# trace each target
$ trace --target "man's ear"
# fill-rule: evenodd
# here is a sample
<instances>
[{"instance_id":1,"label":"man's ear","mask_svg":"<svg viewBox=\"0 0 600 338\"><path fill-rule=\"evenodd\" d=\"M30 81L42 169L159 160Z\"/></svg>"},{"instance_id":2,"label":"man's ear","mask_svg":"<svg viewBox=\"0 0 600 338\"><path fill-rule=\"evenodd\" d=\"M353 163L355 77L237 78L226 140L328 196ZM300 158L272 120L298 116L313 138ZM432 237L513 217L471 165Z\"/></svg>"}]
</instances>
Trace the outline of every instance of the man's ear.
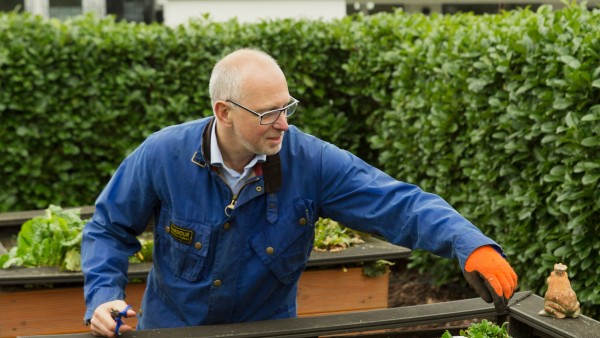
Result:
<instances>
[{"instance_id":1,"label":"man's ear","mask_svg":"<svg viewBox=\"0 0 600 338\"><path fill-rule=\"evenodd\" d=\"M231 109L230 105L223 101L216 101L215 105L213 110L216 118L218 121L220 125L229 127L231 124Z\"/></svg>"}]
</instances>

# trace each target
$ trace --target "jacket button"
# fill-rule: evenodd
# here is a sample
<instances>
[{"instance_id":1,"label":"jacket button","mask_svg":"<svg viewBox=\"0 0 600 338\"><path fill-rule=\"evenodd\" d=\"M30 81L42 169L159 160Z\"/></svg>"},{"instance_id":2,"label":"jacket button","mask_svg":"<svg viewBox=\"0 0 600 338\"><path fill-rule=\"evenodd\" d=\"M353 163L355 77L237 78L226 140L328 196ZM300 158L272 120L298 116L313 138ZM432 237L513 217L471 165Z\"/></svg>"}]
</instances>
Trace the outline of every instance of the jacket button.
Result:
<instances>
[{"instance_id":1,"label":"jacket button","mask_svg":"<svg viewBox=\"0 0 600 338\"><path fill-rule=\"evenodd\" d=\"M202 247L202 243L198 242L196 242L194 246L197 250L200 250Z\"/></svg>"},{"instance_id":2,"label":"jacket button","mask_svg":"<svg viewBox=\"0 0 600 338\"><path fill-rule=\"evenodd\" d=\"M266 249L266 253L270 255L272 255L274 252L274 248L272 247L267 247Z\"/></svg>"},{"instance_id":3,"label":"jacket button","mask_svg":"<svg viewBox=\"0 0 600 338\"><path fill-rule=\"evenodd\" d=\"M165 227L165 232L168 233L170 233L170 227L168 226Z\"/></svg>"},{"instance_id":4,"label":"jacket button","mask_svg":"<svg viewBox=\"0 0 600 338\"><path fill-rule=\"evenodd\" d=\"M231 225L229 224L231 223L226 223L223 225L223 229L225 230L229 230Z\"/></svg>"},{"instance_id":5,"label":"jacket button","mask_svg":"<svg viewBox=\"0 0 600 338\"><path fill-rule=\"evenodd\" d=\"M262 191L262 187L261 186L257 186L256 189L257 192L261 192Z\"/></svg>"},{"instance_id":6,"label":"jacket button","mask_svg":"<svg viewBox=\"0 0 600 338\"><path fill-rule=\"evenodd\" d=\"M222 285L222 281L218 279L214 281L213 284L216 287L220 287Z\"/></svg>"},{"instance_id":7,"label":"jacket button","mask_svg":"<svg viewBox=\"0 0 600 338\"><path fill-rule=\"evenodd\" d=\"M299 224L302 225L306 225L307 222L305 218L301 218L299 221Z\"/></svg>"}]
</instances>

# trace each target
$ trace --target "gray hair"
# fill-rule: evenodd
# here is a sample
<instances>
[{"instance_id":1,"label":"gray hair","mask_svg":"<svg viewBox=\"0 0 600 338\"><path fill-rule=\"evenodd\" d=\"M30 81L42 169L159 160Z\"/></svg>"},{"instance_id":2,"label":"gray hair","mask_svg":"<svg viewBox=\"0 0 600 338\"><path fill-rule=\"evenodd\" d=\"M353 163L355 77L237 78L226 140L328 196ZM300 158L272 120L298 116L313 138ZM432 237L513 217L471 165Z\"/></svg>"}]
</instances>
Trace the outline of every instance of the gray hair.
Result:
<instances>
[{"instance_id":1,"label":"gray hair","mask_svg":"<svg viewBox=\"0 0 600 338\"><path fill-rule=\"evenodd\" d=\"M276 60L268 54L258 49L244 48L235 51L227 55L216 63L212 71L209 83L209 93L211 101L211 105L214 106L215 102L219 100L224 100L243 101L244 95L242 88L243 82L242 84L241 68L239 63L231 62L232 56L240 53L251 54L256 58L260 58L272 62L276 65L278 65Z\"/></svg>"}]
</instances>

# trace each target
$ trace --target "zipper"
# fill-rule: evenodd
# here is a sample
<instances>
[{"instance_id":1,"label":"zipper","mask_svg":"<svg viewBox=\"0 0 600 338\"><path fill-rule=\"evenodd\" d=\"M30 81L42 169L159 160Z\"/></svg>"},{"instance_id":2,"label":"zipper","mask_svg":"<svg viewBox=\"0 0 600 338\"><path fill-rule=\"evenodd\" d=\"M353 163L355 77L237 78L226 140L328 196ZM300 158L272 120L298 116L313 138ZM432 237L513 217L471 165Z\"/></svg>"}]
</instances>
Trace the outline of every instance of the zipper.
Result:
<instances>
[{"instance_id":1,"label":"zipper","mask_svg":"<svg viewBox=\"0 0 600 338\"><path fill-rule=\"evenodd\" d=\"M237 201L238 195L234 194L230 203L230 204L225 207L224 211L226 216L229 217L231 216L231 214L227 212L230 210L233 211L234 208ZM241 192L241 189L240 190Z\"/></svg>"},{"instance_id":2,"label":"zipper","mask_svg":"<svg viewBox=\"0 0 600 338\"><path fill-rule=\"evenodd\" d=\"M233 210L234 209L237 202L239 196L241 192L248 184L253 183L259 180L259 179L260 178L256 177L252 180L246 181L243 186L239 188L238 194L233 194L231 202L225 207L224 212L227 217L230 217Z\"/></svg>"}]
</instances>

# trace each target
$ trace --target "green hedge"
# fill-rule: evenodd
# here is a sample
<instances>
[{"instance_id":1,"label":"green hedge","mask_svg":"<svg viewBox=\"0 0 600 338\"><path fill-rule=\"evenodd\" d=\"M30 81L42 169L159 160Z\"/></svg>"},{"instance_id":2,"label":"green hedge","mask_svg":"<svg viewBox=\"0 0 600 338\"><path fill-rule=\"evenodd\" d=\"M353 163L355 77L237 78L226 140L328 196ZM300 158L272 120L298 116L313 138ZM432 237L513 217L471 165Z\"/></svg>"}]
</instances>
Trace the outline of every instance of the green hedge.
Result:
<instances>
[{"instance_id":1,"label":"green hedge","mask_svg":"<svg viewBox=\"0 0 600 338\"><path fill-rule=\"evenodd\" d=\"M464 214L503 245L521 277L521 289L544 289L545 279L557 261L569 265L574 288L585 305L600 304L600 191L599 187L600 167L600 13L573 8L555 12L544 6L537 14L525 11L482 17L468 15L427 18L403 16L376 18L367 23L376 41L388 36L402 37L386 40L379 50L364 58L389 74L390 81L373 81L371 95L387 93L380 96L382 122L371 140L373 148L381 150L379 162L387 172L399 178L416 183L445 197ZM435 263L437 276L453 277L452 262L442 261ZM433 271L425 261L434 259L420 253L414 264L428 271Z\"/></svg>"},{"instance_id":2,"label":"green hedge","mask_svg":"<svg viewBox=\"0 0 600 338\"><path fill-rule=\"evenodd\" d=\"M116 22L89 16L62 22L14 13L0 15L0 154L2 160L0 187L0 212L44 208L51 204L74 206L91 204L120 161L149 134L167 125L211 115L207 85L213 63L223 55L242 46L260 47L275 56L288 76L291 93L301 101L301 111L291 119L301 128L358 154L397 178L421 185L424 189L438 193L503 246L520 277L521 289L532 289L543 295L546 278L555 262L567 263L573 285L588 315L600 314L600 238L600 188L600 14L575 5L555 12L545 5L536 13L526 10L479 16L464 14L447 16L398 13L348 17L337 21L279 20L246 25L235 21L217 23L205 18L177 28ZM462 278L456 263L419 252L413 254L411 266L435 273L440 282Z\"/></svg>"},{"instance_id":3,"label":"green hedge","mask_svg":"<svg viewBox=\"0 0 600 338\"><path fill-rule=\"evenodd\" d=\"M0 211L8 211L45 208L50 203L66 206L90 205L125 154L133 150L148 134L168 125L212 114L207 89L212 66L223 55L235 49L247 46L261 48L272 52L287 72L292 93L302 101L302 110L292 119L308 131L365 156L369 156L364 124L350 124L352 111L362 108L345 92L354 85L347 83L339 75L349 52L338 48L339 27L327 23L289 20L262 24L216 23L205 20L194 22L187 28L172 29L158 25L144 25L87 17L65 22L43 20L29 15L3 14L0 18L0 44L0 112L4 127L0 131L0 151L3 161L0 189Z\"/></svg>"}]
</instances>

